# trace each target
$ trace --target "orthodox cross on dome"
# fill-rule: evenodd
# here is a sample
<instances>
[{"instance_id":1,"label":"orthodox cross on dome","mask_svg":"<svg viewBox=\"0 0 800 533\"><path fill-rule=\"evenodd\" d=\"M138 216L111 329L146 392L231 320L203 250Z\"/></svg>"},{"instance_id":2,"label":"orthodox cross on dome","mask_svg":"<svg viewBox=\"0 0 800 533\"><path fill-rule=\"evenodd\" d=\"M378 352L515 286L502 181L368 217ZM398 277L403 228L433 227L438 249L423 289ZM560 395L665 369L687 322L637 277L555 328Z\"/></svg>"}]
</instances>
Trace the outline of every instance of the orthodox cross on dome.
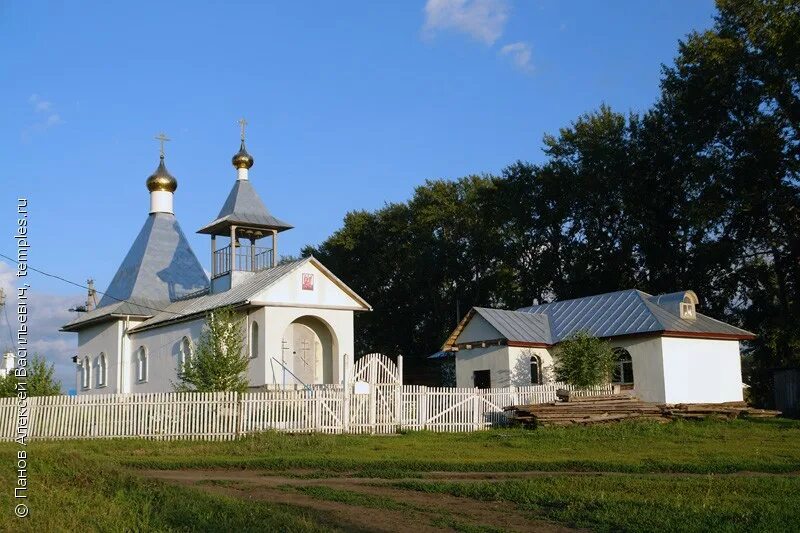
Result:
<instances>
[{"instance_id":1,"label":"orthodox cross on dome","mask_svg":"<svg viewBox=\"0 0 800 533\"><path fill-rule=\"evenodd\" d=\"M244 142L245 138L245 130L246 126L248 123L244 117L242 117L237 121L240 126L241 130L241 141Z\"/></svg>"},{"instance_id":2,"label":"orthodox cross on dome","mask_svg":"<svg viewBox=\"0 0 800 533\"><path fill-rule=\"evenodd\" d=\"M163 158L165 154L164 149L164 143L170 141L170 140L166 135L166 134L162 132L154 138L159 141L160 141L160 157Z\"/></svg>"}]
</instances>

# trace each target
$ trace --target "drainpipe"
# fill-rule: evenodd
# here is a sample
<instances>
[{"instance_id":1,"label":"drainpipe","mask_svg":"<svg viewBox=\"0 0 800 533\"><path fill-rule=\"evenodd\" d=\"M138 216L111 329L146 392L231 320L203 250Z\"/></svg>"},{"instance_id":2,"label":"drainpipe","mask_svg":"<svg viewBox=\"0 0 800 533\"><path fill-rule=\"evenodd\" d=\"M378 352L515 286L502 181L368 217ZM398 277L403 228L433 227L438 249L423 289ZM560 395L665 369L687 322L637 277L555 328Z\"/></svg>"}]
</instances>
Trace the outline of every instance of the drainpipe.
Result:
<instances>
[{"instance_id":1,"label":"drainpipe","mask_svg":"<svg viewBox=\"0 0 800 533\"><path fill-rule=\"evenodd\" d=\"M126 369L127 361L126 353L127 347L126 337L129 326L130 316L126 315L123 329L120 336L120 341L117 374L117 393L126 392L122 389L125 385L125 377L124 373Z\"/></svg>"}]
</instances>

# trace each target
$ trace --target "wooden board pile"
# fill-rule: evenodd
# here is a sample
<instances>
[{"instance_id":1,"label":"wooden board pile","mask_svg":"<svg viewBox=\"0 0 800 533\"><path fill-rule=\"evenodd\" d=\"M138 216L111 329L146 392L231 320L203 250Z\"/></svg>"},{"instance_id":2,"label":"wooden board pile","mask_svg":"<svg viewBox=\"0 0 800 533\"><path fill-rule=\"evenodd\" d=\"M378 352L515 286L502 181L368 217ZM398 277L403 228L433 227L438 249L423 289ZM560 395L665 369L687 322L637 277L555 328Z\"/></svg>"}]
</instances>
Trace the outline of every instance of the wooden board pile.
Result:
<instances>
[{"instance_id":1,"label":"wooden board pile","mask_svg":"<svg viewBox=\"0 0 800 533\"><path fill-rule=\"evenodd\" d=\"M758 409L750 407L744 402L728 402L717 404L684 404L662 405L660 406L664 416L671 418L698 419L710 416L723 417L731 419L742 418L770 418L778 416L782 413L777 411Z\"/></svg>"},{"instance_id":2,"label":"wooden board pile","mask_svg":"<svg viewBox=\"0 0 800 533\"><path fill-rule=\"evenodd\" d=\"M622 395L587 397L571 397L559 394L566 400L543 404L512 406L505 409L508 417L515 423L530 427L602 423L637 418L666 421L658 405L641 401L630 395Z\"/></svg>"},{"instance_id":3,"label":"wooden board pile","mask_svg":"<svg viewBox=\"0 0 800 533\"><path fill-rule=\"evenodd\" d=\"M510 406L504 409L508 418L514 423L528 427L551 426L584 425L613 422L629 419L645 419L664 422L677 418L702 418L710 416L720 416L732 419L742 417L761 418L779 416L779 412L756 409L748 407L742 402L719 404L687 404L667 405L644 402L628 394L620 394L608 396L580 397L571 396L568 391L558 391L559 400L554 403Z\"/></svg>"}]
</instances>

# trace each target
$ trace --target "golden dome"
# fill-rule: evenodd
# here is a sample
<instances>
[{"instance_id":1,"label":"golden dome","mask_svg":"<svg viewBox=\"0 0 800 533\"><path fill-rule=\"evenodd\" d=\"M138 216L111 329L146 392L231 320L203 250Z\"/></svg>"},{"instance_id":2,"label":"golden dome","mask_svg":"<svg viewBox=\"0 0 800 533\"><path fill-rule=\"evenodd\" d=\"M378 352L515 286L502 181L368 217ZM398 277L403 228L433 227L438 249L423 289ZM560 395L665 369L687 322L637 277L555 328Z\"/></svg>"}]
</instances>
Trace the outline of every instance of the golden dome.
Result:
<instances>
[{"instance_id":1,"label":"golden dome","mask_svg":"<svg viewBox=\"0 0 800 533\"><path fill-rule=\"evenodd\" d=\"M242 140L240 150L233 156L232 161L233 166L238 169L243 168L248 169L252 167L254 163L253 157L247 152L245 147L244 140Z\"/></svg>"},{"instance_id":2,"label":"golden dome","mask_svg":"<svg viewBox=\"0 0 800 533\"><path fill-rule=\"evenodd\" d=\"M177 188L177 180L168 171L165 166L163 154L160 157L160 162L155 172L147 178L146 183L149 192L162 191L174 192Z\"/></svg>"}]
</instances>

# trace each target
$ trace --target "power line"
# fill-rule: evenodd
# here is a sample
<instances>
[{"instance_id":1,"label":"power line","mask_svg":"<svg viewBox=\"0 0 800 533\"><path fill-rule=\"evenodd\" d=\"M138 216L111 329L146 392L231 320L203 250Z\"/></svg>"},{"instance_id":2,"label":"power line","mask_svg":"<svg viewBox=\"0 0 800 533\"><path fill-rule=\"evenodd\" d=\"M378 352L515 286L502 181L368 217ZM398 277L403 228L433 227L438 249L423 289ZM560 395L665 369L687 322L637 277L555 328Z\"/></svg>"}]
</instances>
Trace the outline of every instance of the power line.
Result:
<instances>
[{"instance_id":1,"label":"power line","mask_svg":"<svg viewBox=\"0 0 800 533\"><path fill-rule=\"evenodd\" d=\"M128 303L143 308L158 312L162 312L171 314L177 317L186 316L185 314L152 307L134 301L117 298L110 294L95 289L97 293L101 294L119 302ZM27 265L27 269L48 277L53 278L86 290L90 290L88 286L75 282L58 275L49 273ZM0 257L17 264L21 263L19 261L0 252Z\"/></svg>"}]
</instances>

